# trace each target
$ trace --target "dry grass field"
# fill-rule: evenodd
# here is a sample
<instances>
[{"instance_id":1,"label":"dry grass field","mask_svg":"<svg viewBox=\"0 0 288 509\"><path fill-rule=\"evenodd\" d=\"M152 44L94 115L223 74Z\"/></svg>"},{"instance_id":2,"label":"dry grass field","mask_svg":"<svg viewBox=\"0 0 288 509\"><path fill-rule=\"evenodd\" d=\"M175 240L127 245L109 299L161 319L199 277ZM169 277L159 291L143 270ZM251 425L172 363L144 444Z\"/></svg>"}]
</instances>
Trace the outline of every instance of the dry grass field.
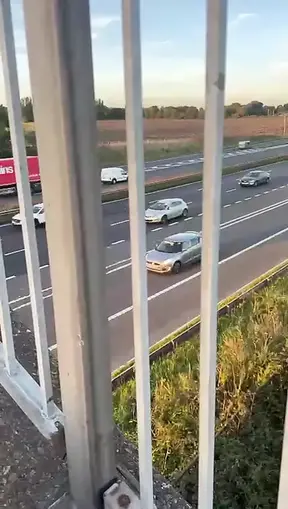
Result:
<instances>
[{"instance_id":1,"label":"dry grass field","mask_svg":"<svg viewBox=\"0 0 288 509\"><path fill-rule=\"evenodd\" d=\"M150 142L168 141L175 142L176 140L199 144L202 144L203 140L204 120L197 120L149 119L144 119L144 135L145 141ZM283 117L278 116L270 117L249 117L225 119L224 128L224 136L227 140L230 138L234 140L238 139L260 137L277 137L283 135ZM125 142L125 121L98 121L99 143L109 143Z\"/></svg>"},{"instance_id":2,"label":"dry grass field","mask_svg":"<svg viewBox=\"0 0 288 509\"><path fill-rule=\"evenodd\" d=\"M192 154L202 150L204 133L204 120L144 119L144 148L146 161ZM249 139L255 143L282 137L284 122L281 116L262 117L249 117L225 119L224 128L224 145L229 146L236 146L240 139ZM100 164L104 166L126 164L126 144L125 120L97 121ZM35 139L33 122L25 125L26 141L30 140L31 145Z\"/></svg>"}]
</instances>

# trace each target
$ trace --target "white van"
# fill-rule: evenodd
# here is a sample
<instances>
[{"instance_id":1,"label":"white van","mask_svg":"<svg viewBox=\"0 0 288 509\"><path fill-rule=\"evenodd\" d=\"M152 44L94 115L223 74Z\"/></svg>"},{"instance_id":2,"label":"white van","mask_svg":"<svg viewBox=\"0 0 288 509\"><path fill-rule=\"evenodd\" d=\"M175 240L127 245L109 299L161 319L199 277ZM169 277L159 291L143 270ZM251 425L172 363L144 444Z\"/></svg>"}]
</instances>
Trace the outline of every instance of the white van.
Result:
<instances>
[{"instance_id":1,"label":"white van","mask_svg":"<svg viewBox=\"0 0 288 509\"><path fill-rule=\"evenodd\" d=\"M239 149L245 149L249 147L250 145L250 141L248 140L246 141L239 141L238 146Z\"/></svg>"},{"instance_id":2,"label":"white van","mask_svg":"<svg viewBox=\"0 0 288 509\"><path fill-rule=\"evenodd\" d=\"M119 182L127 182L128 180L128 174L127 170L124 169L119 167L110 167L108 168L103 168L101 172L101 182L104 183L116 184Z\"/></svg>"}]
</instances>

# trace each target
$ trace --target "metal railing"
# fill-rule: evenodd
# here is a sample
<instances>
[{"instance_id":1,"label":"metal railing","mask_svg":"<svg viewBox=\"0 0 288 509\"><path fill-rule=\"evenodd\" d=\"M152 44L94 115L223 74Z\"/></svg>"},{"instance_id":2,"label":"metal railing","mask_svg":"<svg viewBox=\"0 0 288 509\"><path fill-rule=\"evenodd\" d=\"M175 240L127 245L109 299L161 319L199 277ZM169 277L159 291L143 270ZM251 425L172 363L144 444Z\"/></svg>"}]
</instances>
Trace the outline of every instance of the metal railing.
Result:
<instances>
[{"instance_id":1,"label":"metal railing","mask_svg":"<svg viewBox=\"0 0 288 509\"><path fill-rule=\"evenodd\" d=\"M78 509L100 507L100 495L106 488L105 503L108 508L116 473L113 439L112 401L106 312L104 303L105 283L100 174L95 143L96 135L89 0L23 0L28 53L46 219L60 375L71 492ZM199 453L199 509L213 509L216 354L216 335L219 237L225 77L227 9L227 0L207 0L206 92L204 162L203 225L203 244L201 290L201 327ZM20 211L23 218L23 234L30 291L39 374L39 384L24 370L15 355L2 249L0 243L0 312L2 341L0 345L0 382L45 436L52 435L62 414L52 401L52 389L37 247L33 220L20 107L13 32L9 0L0 0L0 37L13 150L15 161ZM141 51L139 0L122 0L123 43L125 82L127 143L128 154L133 316L136 373L140 486L141 509L154 508L152 469L147 281L145 262L146 253L142 100ZM286 416L278 505L278 509L284 509L287 496L288 420Z\"/></svg>"}]
</instances>

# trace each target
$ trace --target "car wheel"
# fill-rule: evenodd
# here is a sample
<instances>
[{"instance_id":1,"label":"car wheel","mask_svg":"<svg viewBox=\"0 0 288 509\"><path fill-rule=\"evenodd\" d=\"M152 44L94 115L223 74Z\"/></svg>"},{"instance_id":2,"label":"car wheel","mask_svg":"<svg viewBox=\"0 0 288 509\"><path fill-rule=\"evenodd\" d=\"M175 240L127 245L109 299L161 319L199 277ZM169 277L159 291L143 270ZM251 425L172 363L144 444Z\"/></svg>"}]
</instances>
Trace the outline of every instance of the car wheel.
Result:
<instances>
[{"instance_id":1,"label":"car wheel","mask_svg":"<svg viewBox=\"0 0 288 509\"><path fill-rule=\"evenodd\" d=\"M185 218L188 216L188 209L184 208L186 209L183 210L182 217Z\"/></svg>"},{"instance_id":2,"label":"car wheel","mask_svg":"<svg viewBox=\"0 0 288 509\"><path fill-rule=\"evenodd\" d=\"M176 261L173 266L172 271L174 274L178 274L181 270L181 263L180 261Z\"/></svg>"},{"instance_id":3,"label":"car wheel","mask_svg":"<svg viewBox=\"0 0 288 509\"><path fill-rule=\"evenodd\" d=\"M167 224L168 223L168 219L167 215L164 215L161 220L161 221L163 224Z\"/></svg>"},{"instance_id":4,"label":"car wheel","mask_svg":"<svg viewBox=\"0 0 288 509\"><path fill-rule=\"evenodd\" d=\"M270 178L268 177L267 176L266 183L267 185L270 181Z\"/></svg>"},{"instance_id":5,"label":"car wheel","mask_svg":"<svg viewBox=\"0 0 288 509\"><path fill-rule=\"evenodd\" d=\"M111 182L113 186L114 185L117 184L117 179L115 178L113 178Z\"/></svg>"}]
</instances>

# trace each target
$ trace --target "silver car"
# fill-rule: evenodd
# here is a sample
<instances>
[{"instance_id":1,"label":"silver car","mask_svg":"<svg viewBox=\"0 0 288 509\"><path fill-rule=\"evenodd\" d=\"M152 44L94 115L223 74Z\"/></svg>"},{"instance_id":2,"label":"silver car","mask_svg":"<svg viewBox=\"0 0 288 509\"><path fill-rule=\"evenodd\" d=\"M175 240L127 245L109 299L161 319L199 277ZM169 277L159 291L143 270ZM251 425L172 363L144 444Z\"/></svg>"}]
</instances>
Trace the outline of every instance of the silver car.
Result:
<instances>
[{"instance_id":1,"label":"silver car","mask_svg":"<svg viewBox=\"0 0 288 509\"><path fill-rule=\"evenodd\" d=\"M147 253L146 258L146 264L147 270L159 273L179 273L183 266L199 261L201 259L202 239L201 234L197 232L191 231L192 232L179 233L169 236L157 245L155 249Z\"/></svg>"},{"instance_id":2,"label":"silver car","mask_svg":"<svg viewBox=\"0 0 288 509\"><path fill-rule=\"evenodd\" d=\"M188 214L188 205L183 199L179 198L174 198L172 199L164 199L153 202L150 203L148 208L145 212L145 221L148 223L167 223L170 219L174 219L178 217L186 217Z\"/></svg>"}]
</instances>

